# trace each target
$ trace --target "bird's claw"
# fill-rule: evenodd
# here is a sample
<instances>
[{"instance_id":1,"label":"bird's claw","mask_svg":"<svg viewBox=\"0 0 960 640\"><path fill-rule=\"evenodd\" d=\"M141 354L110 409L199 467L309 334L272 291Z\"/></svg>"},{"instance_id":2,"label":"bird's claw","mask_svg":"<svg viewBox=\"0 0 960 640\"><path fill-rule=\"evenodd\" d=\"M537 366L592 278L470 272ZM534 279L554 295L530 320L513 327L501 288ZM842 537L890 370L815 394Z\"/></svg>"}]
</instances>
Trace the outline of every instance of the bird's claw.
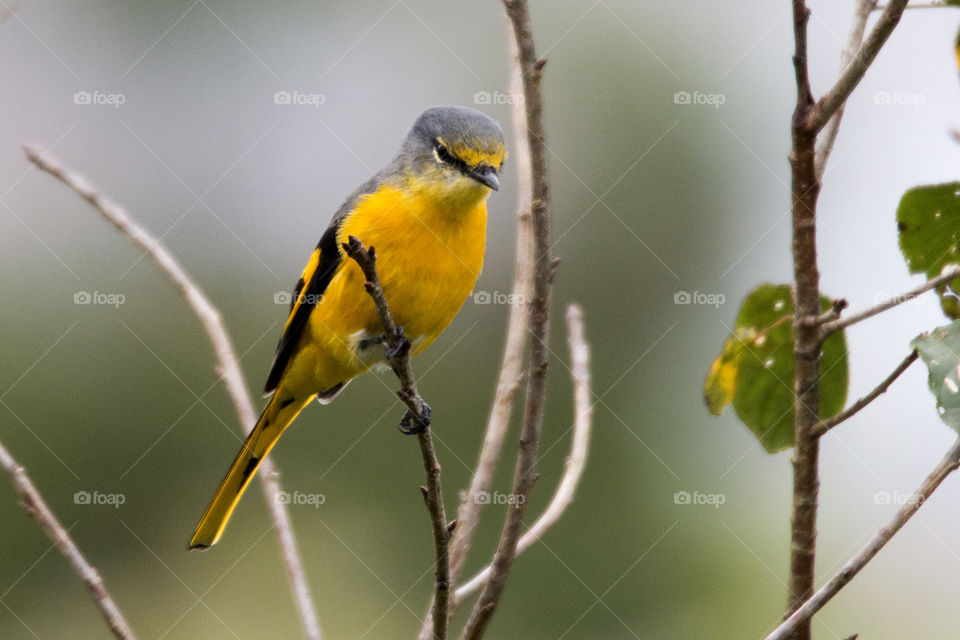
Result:
<instances>
[{"instance_id":1,"label":"bird's claw","mask_svg":"<svg viewBox=\"0 0 960 640\"><path fill-rule=\"evenodd\" d=\"M399 426L400 431L406 435L410 435L422 433L429 428L431 421L431 409L429 405L421 400L422 408L420 415L415 415L412 411L408 410L402 419Z\"/></svg>"},{"instance_id":2,"label":"bird's claw","mask_svg":"<svg viewBox=\"0 0 960 640\"><path fill-rule=\"evenodd\" d=\"M405 335L402 326L396 326L396 335L393 337L396 342L394 347L389 347L389 342L386 335L382 334L379 339L384 345L384 351L387 358L391 360L404 354L409 351L411 345L409 340Z\"/></svg>"},{"instance_id":3,"label":"bird's claw","mask_svg":"<svg viewBox=\"0 0 960 640\"><path fill-rule=\"evenodd\" d=\"M396 335L390 336L386 333L382 333L375 337L362 339L359 344L359 349L364 350L374 345L382 344L386 358L390 360L403 355L410 349L411 344L408 338L404 334L403 327L399 326L396 329ZM389 346L391 342L397 342L394 347Z\"/></svg>"}]
</instances>

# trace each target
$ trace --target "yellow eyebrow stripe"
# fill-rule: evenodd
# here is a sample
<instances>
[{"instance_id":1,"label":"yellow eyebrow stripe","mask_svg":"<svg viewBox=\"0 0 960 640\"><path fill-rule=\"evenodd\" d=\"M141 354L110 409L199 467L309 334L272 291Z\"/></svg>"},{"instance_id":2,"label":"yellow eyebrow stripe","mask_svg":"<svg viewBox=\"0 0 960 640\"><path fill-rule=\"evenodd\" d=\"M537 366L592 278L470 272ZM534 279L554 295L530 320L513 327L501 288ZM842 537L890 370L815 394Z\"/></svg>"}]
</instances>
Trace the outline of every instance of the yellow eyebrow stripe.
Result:
<instances>
[{"instance_id":1,"label":"yellow eyebrow stripe","mask_svg":"<svg viewBox=\"0 0 960 640\"><path fill-rule=\"evenodd\" d=\"M492 153L482 150L473 149L462 145L458 145L450 149L452 153L472 167L483 164L499 168L506 156L505 150L501 145Z\"/></svg>"},{"instance_id":2,"label":"yellow eyebrow stripe","mask_svg":"<svg viewBox=\"0 0 960 640\"><path fill-rule=\"evenodd\" d=\"M483 164L499 168L506 158L507 154L503 145L499 145L492 153L485 150L475 149L465 145L450 146L443 139L438 137L437 141L441 144L447 147L450 153L467 164L468 166L473 167Z\"/></svg>"}]
</instances>

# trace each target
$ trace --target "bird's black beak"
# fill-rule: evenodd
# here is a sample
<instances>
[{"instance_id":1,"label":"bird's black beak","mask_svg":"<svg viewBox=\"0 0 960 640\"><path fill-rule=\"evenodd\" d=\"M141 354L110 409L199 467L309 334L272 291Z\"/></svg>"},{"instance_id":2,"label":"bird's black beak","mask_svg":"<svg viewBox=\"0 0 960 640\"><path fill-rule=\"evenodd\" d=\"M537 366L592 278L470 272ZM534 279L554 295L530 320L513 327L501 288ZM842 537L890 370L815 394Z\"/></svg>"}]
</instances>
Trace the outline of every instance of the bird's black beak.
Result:
<instances>
[{"instance_id":1,"label":"bird's black beak","mask_svg":"<svg viewBox=\"0 0 960 640\"><path fill-rule=\"evenodd\" d=\"M482 164L467 172L471 177L486 186L495 191L499 191L499 180L497 174L497 170L491 166Z\"/></svg>"}]
</instances>

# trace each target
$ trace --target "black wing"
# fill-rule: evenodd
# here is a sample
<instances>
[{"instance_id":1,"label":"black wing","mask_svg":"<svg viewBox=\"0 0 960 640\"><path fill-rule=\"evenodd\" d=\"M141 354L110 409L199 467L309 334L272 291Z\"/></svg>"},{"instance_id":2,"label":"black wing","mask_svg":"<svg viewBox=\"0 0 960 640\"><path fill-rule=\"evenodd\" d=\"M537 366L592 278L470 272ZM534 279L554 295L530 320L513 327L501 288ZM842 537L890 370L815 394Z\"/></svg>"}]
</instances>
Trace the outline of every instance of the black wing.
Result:
<instances>
[{"instance_id":1,"label":"black wing","mask_svg":"<svg viewBox=\"0 0 960 640\"><path fill-rule=\"evenodd\" d=\"M264 388L264 393L268 395L275 391L295 351L308 321L310 314L344 260L344 255L337 242L337 234L344 220L354 208L360 197L375 191L381 185L381 179L379 174L355 191L340 208L321 238L295 288L291 310L279 342L276 354Z\"/></svg>"}]
</instances>

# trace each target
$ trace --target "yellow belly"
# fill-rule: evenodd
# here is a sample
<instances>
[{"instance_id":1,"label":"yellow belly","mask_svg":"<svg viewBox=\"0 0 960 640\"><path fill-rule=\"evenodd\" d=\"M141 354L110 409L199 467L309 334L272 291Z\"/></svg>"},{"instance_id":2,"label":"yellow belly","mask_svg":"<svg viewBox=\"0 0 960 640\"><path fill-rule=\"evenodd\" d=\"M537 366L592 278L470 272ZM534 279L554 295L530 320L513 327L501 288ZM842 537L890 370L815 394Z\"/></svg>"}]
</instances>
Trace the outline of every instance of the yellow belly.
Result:
<instances>
[{"instance_id":1,"label":"yellow belly","mask_svg":"<svg viewBox=\"0 0 960 640\"><path fill-rule=\"evenodd\" d=\"M382 187L375 192L362 198L339 229L338 242L345 242L350 235L356 236L368 247L374 247L377 255L376 265L386 298L396 321L413 345L414 353L418 353L431 344L452 320L472 290L482 267L485 243L486 207L483 199L458 212L420 203L393 187ZM365 276L353 260L344 257L344 263L311 315L299 349L287 371L284 384L288 388L316 392L349 380L382 359L382 349L378 344L358 354L358 342L382 334L382 328L373 304L363 285Z\"/></svg>"}]
</instances>

